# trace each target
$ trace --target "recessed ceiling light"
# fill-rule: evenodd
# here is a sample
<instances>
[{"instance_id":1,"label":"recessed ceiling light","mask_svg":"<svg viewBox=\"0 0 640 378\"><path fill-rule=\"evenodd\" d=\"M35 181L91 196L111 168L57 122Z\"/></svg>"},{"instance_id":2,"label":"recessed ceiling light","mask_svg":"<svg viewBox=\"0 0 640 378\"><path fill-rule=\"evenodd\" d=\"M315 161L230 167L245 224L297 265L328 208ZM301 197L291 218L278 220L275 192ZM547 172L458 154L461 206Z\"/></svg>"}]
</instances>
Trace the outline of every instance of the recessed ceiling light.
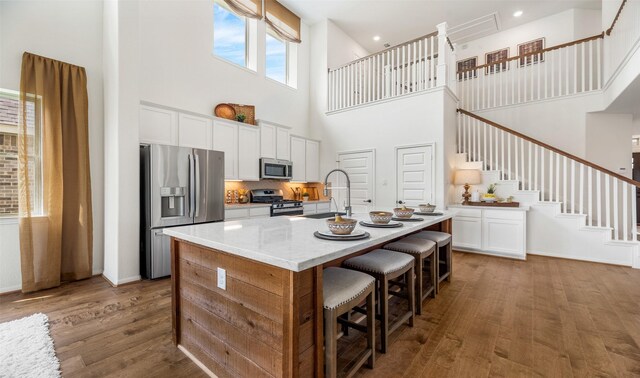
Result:
<instances>
[{"instance_id":1,"label":"recessed ceiling light","mask_svg":"<svg viewBox=\"0 0 640 378\"><path fill-rule=\"evenodd\" d=\"M380 40L380 36L377 36L377 35L373 37L374 42L375 41L379 41Z\"/></svg>"},{"instance_id":2,"label":"recessed ceiling light","mask_svg":"<svg viewBox=\"0 0 640 378\"><path fill-rule=\"evenodd\" d=\"M514 18L515 17L519 17L522 16L523 12L524 11L519 10L513 13Z\"/></svg>"}]
</instances>

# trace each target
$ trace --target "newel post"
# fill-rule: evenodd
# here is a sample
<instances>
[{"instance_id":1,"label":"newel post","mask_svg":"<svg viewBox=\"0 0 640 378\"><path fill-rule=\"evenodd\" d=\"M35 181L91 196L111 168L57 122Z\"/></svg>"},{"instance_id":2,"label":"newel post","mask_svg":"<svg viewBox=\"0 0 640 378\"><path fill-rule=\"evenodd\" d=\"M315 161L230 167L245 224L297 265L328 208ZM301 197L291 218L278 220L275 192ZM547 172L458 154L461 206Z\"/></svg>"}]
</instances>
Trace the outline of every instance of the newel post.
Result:
<instances>
[{"instance_id":1,"label":"newel post","mask_svg":"<svg viewBox=\"0 0 640 378\"><path fill-rule=\"evenodd\" d=\"M446 49L448 48L447 33L447 24L448 23L444 22L437 25L438 35L438 54L437 77L436 86L440 87L447 85L447 59L448 55Z\"/></svg>"}]
</instances>

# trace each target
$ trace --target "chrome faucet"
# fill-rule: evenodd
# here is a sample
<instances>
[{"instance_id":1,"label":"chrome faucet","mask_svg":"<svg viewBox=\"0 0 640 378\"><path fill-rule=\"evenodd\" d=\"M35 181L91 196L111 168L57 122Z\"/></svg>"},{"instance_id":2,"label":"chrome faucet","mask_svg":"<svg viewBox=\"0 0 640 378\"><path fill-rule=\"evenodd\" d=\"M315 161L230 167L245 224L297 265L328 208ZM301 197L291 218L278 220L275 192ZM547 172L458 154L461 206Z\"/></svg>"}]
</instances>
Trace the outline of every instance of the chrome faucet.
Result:
<instances>
[{"instance_id":1,"label":"chrome faucet","mask_svg":"<svg viewBox=\"0 0 640 378\"><path fill-rule=\"evenodd\" d=\"M344 174L346 178L347 200L347 204L345 207L346 216L351 218L352 212L351 202L350 187L350 179L346 171L339 169L332 169L326 176L324 182L324 188L323 193L325 197L329 197L328 183L328 179L331 173L336 172L340 172Z\"/></svg>"}]
</instances>

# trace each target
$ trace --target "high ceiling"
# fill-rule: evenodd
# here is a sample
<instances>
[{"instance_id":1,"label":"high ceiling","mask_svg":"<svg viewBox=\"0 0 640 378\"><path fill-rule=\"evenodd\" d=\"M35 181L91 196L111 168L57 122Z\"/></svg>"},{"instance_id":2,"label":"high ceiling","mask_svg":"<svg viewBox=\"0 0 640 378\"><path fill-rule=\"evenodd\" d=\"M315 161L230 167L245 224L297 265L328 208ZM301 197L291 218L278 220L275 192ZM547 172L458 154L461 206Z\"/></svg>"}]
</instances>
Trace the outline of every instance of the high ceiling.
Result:
<instances>
[{"instance_id":1,"label":"high ceiling","mask_svg":"<svg viewBox=\"0 0 640 378\"><path fill-rule=\"evenodd\" d=\"M280 0L284 4L301 17L307 24L311 25L324 18L330 19L371 53L384 49L384 43L394 45L435 31L436 24L446 21L450 27L461 25L496 12L499 30L503 30L571 8L601 9L601 0L539 0L535 1L513 0L350 0ZM516 18L512 14L518 10L523 10L523 16ZM376 35L382 37L377 42L372 39Z\"/></svg>"}]
</instances>

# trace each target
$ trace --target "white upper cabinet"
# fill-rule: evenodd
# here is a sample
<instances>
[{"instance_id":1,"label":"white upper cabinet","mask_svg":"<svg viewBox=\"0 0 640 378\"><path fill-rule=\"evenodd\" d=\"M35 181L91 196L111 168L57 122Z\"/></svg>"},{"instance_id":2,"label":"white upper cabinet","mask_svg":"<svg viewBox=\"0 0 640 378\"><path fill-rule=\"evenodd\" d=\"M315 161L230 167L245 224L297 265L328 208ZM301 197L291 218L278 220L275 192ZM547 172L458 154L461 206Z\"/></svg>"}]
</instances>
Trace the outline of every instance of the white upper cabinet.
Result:
<instances>
[{"instance_id":1,"label":"white upper cabinet","mask_svg":"<svg viewBox=\"0 0 640 378\"><path fill-rule=\"evenodd\" d=\"M293 173L291 181L302 182L320 182L320 142L295 136L291 136L291 160L293 163Z\"/></svg>"},{"instance_id":2,"label":"white upper cabinet","mask_svg":"<svg viewBox=\"0 0 640 378\"><path fill-rule=\"evenodd\" d=\"M261 148L260 129L255 126L238 126L238 139L239 143L238 154L238 179L250 181L259 181L259 161Z\"/></svg>"},{"instance_id":3,"label":"white upper cabinet","mask_svg":"<svg viewBox=\"0 0 640 378\"><path fill-rule=\"evenodd\" d=\"M238 133L239 132L238 127L235 123L216 120L213 121L213 150L222 151L225 153L225 179L234 180L239 179L238 170L238 158L239 154Z\"/></svg>"},{"instance_id":4,"label":"white upper cabinet","mask_svg":"<svg viewBox=\"0 0 640 378\"><path fill-rule=\"evenodd\" d=\"M291 160L290 147L290 130L286 127L272 124L264 121L259 121L261 137L260 143L261 147L261 157L283 160Z\"/></svg>"},{"instance_id":5,"label":"white upper cabinet","mask_svg":"<svg viewBox=\"0 0 640 378\"><path fill-rule=\"evenodd\" d=\"M290 138L291 150L291 160L293 164L293 168L292 181L305 182L306 180L306 140L302 138L293 136Z\"/></svg>"},{"instance_id":6,"label":"white upper cabinet","mask_svg":"<svg viewBox=\"0 0 640 378\"><path fill-rule=\"evenodd\" d=\"M290 145L290 133L289 129L281 127L276 127L276 159L283 160L291 160Z\"/></svg>"},{"instance_id":7,"label":"white upper cabinet","mask_svg":"<svg viewBox=\"0 0 640 378\"><path fill-rule=\"evenodd\" d=\"M179 134L178 145L182 147L187 147L205 149L212 149L212 144L213 140L212 136L213 132L212 127L212 122L210 118L202 117L188 114L180 113L178 126Z\"/></svg>"},{"instance_id":8,"label":"white upper cabinet","mask_svg":"<svg viewBox=\"0 0 640 378\"><path fill-rule=\"evenodd\" d=\"M276 138L277 130L276 132L277 127L264 122L260 122L260 147L261 153L259 157L276 159L277 143Z\"/></svg>"},{"instance_id":9,"label":"white upper cabinet","mask_svg":"<svg viewBox=\"0 0 640 378\"><path fill-rule=\"evenodd\" d=\"M141 143L148 143L170 145L178 145L178 113L170 110L149 106L141 105L139 116L139 138Z\"/></svg>"},{"instance_id":10,"label":"white upper cabinet","mask_svg":"<svg viewBox=\"0 0 640 378\"><path fill-rule=\"evenodd\" d=\"M306 149L305 153L306 167L305 165L306 181L309 182L320 182L320 161L319 163L320 146L319 142L314 140L306 140Z\"/></svg>"}]
</instances>

